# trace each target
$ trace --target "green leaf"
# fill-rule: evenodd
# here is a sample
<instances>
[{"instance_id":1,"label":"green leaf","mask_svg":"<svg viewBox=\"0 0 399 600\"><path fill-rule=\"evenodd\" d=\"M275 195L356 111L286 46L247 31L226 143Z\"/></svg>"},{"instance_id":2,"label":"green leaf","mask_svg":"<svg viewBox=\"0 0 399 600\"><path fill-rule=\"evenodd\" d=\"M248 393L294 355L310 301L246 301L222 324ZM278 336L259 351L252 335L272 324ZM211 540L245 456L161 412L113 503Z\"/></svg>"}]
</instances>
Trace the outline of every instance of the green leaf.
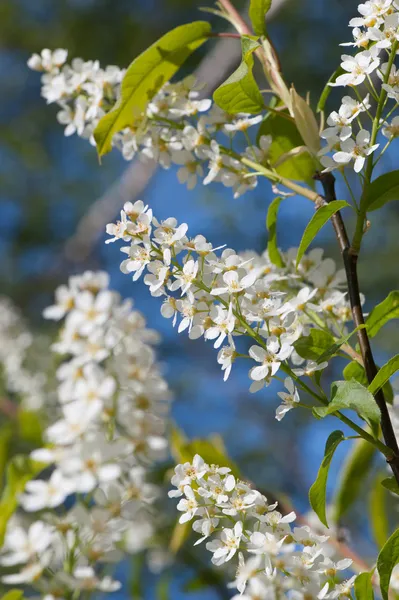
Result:
<instances>
[{"instance_id":1,"label":"green leaf","mask_svg":"<svg viewBox=\"0 0 399 600\"><path fill-rule=\"evenodd\" d=\"M378 547L381 548L385 543L389 534L389 528L387 516L387 508L386 504L387 496L387 491L385 487L381 485L382 481L385 477L378 474L374 481L370 494L369 501L369 509L371 530L375 541Z\"/></svg>"},{"instance_id":2,"label":"green leaf","mask_svg":"<svg viewBox=\"0 0 399 600\"><path fill-rule=\"evenodd\" d=\"M399 486L395 478L394 477L390 477L383 480L382 479L381 485L393 493L399 496Z\"/></svg>"},{"instance_id":3,"label":"green leaf","mask_svg":"<svg viewBox=\"0 0 399 600\"><path fill-rule=\"evenodd\" d=\"M257 36L266 36L266 32L265 15L269 10L271 6L272 0L250 0L249 15L252 25L254 31Z\"/></svg>"},{"instance_id":4,"label":"green leaf","mask_svg":"<svg viewBox=\"0 0 399 600\"><path fill-rule=\"evenodd\" d=\"M356 578L354 586L356 600L374 600L374 592L372 582L373 575L373 571L369 572L364 572L359 574Z\"/></svg>"},{"instance_id":5,"label":"green leaf","mask_svg":"<svg viewBox=\"0 0 399 600\"><path fill-rule=\"evenodd\" d=\"M278 210L280 205L283 200L283 197L276 197L271 203L268 209L266 223L267 229L269 234L267 248L270 261L275 265L280 268L285 266L278 248L277 239L277 220Z\"/></svg>"},{"instance_id":6,"label":"green leaf","mask_svg":"<svg viewBox=\"0 0 399 600\"><path fill-rule=\"evenodd\" d=\"M381 303L374 307L368 316L366 322L367 332L369 337L374 337L383 326L392 319L399 318L399 291L392 291Z\"/></svg>"},{"instance_id":7,"label":"green leaf","mask_svg":"<svg viewBox=\"0 0 399 600\"><path fill-rule=\"evenodd\" d=\"M0 499L0 548L3 543L8 521L16 510L18 497L24 490L26 483L38 474L45 466L41 463L35 462L28 457L23 455L16 455L9 463L7 469L7 482Z\"/></svg>"},{"instance_id":8,"label":"green leaf","mask_svg":"<svg viewBox=\"0 0 399 600\"><path fill-rule=\"evenodd\" d=\"M380 422L381 414L373 396L366 388L355 380L349 381L337 381L331 384L331 399L329 404L325 407L317 407L312 410L317 416L322 418L343 409L352 409L371 426Z\"/></svg>"},{"instance_id":9,"label":"green leaf","mask_svg":"<svg viewBox=\"0 0 399 600\"><path fill-rule=\"evenodd\" d=\"M121 91L121 96L112 109L99 122L94 132L99 156L103 155L111 150L113 135L126 127L133 124L136 116L144 111L148 102L154 95L178 70L195 49L202 45L208 38L211 28L209 23L202 21L196 21L178 27L167 33L136 58L129 66L122 82Z\"/></svg>"},{"instance_id":10,"label":"green leaf","mask_svg":"<svg viewBox=\"0 0 399 600\"><path fill-rule=\"evenodd\" d=\"M327 100L331 93L333 88L329 85L331 82L335 82L336 78L344 72L344 71L340 65L336 71L332 74L323 90L318 102L317 107L317 112L320 112L324 110Z\"/></svg>"},{"instance_id":11,"label":"green leaf","mask_svg":"<svg viewBox=\"0 0 399 600\"><path fill-rule=\"evenodd\" d=\"M345 380L349 380L354 379L366 387L368 386L368 381L366 373L364 367L356 361L353 361L344 368L343 373ZM391 405L393 402L394 395L392 387L389 381L383 386L384 395L386 400Z\"/></svg>"},{"instance_id":12,"label":"green leaf","mask_svg":"<svg viewBox=\"0 0 399 600\"><path fill-rule=\"evenodd\" d=\"M311 487L309 491L309 500L312 508L324 525L328 527L326 512L326 489L329 469L334 453L340 442L344 440L344 433L338 430L331 433L326 443L324 457L318 472L316 480Z\"/></svg>"},{"instance_id":13,"label":"green leaf","mask_svg":"<svg viewBox=\"0 0 399 600\"><path fill-rule=\"evenodd\" d=\"M21 590L17 589L12 589L0 598L2 599L0 600L20 600L23 598L24 594L25 593Z\"/></svg>"},{"instance_id":14,"label":"green leaf","mask_svg":"<svg viewBox=\"0 0 399 600\"><path fill-rule=\"evenodd\" d=\"M37 447L41 446L43 444L42 431L42 425L39 417L37 412L24 410L25 409L19 408L17 418L19 430L18 432L20 437L25 441L30 443Z\"/></svg>"},{"instance_id":15,"label":"green leaf","mask_svg":"<svg viewBox=\"0 0 399 600\"><path fill-rule=\"evenodd\" d=\"M397 529L387 541L380 552L377 561L377 568L380 578L380 587L383 600L388 600L389 585L393 569L399 563L399 529Z\"/></svg>"},{"instance_id":16,"label":"green leaf","mask_svg":"<svg viewBox=\"0 0 399 600\"><path fill-rule=\"evenodd\" d=\"M241 36L242 50L242 62L236 71L221 85L214 91L213 98L216 104L226 112L230 114L242 113L257 114L265 108L264 100L252 73L254 63L253 52L259 47L259 43L249 36Z\"/></svg>"},{"instance_id":17,"label":"green leaf","mask_svg":"<svg viewBox=\"0 0 399 600\"><path fill-rule=\"evenodd\" d=\"M329 333L322 330L315 329L311 329L309 335L301 337L297 340L293 344L296 351L301 357L310 360L317 360L325 353L326 349L330 348L334 342L334 337Z\"/></svg>"},{"instance_id":18,"label":"green leaf","mask_svg":"<svg viewBox=\"0 0 399 600\"><path fill-rule=\"evenodd\" d=\"M386 383L390 378L399 368L399 354L390 359L379 371L369 386L368 389L373 395L386 384Z\"/></svg>"},{"instance_id":19,"label":"green leaf","mask_svg":"<svg viewBox=\"0 0 399 600\"><path fill-rule=\"evenodd\" d=\"M317 210L308 224L301 240L297 255L296 264L297 268L307 249L318 233L321 229L334 214L345 207L350 206L346 201L341 201L335 200L321 207Z\"/></svg>"},{"instance_id":20,"label":"green leaf","mask_svg":"<svg viewBox=\"0 0 399 600\"><path fill-rule=\"evenodd\" d=\"M187 540L191 532L192 527L190 521L182 524L177 521L170 537L169 545L169 549L172 554L177 554L177 553Z\"/></svg>"},{"instance_id":21,"label":"green leaf","mask_svg":"<svg viewBox=\"0 0 399 600\"><path fill-rule=\"evenodd\" d=\"M270 161L275 167L276 172L282 176L299 181L305 182L314 188L314 182L313 178L317 165L313 157L307 152L294 155L289 158L280 164L277 164L282 157L296 148L304 145L304 142L294 122L294 121L276 115L267 118L263 121L258 131L258 139L263 135L271 135L272 141L269 151L269 157Z\"/></svg>"},{"instance_id":22,"label":"green leaf","mask_svg":"<svg viewBox=\"0 0 399 600\"><path fill-rule=\"evenodd\" d=\"M380 208L389 202L399 199L399 169L382 175L376 179L366 188L365 195L362 199L361 202L369 213Z\"/></svg>"},{"instance_id":23,"label":"green leaf","mask_svg":"<svg viewBox=\"0 0 399 600\"><path fill-rule=\"evenodd\" d=\"M11 424L7 422L1 426L0 433L0 490L4 479L4 473L6 466L9 454L10 448L10 444L12 440L13 434L13 428Z\"/></svg>"},{"instance_id":24,"label":"green leaf","mask_svg":"<svg viewBox=\"0 0 399 600\"><path fill-rule=\"evenodd\" d=\"M337 340L335 342L317 361L319 363L328 360L339 351L342 345L348 342L349 339L360 329L365 327L364 323L353 330L348 334Z\"/></svg>"},{"instance_id":25,"label":"green leaf","mask_svg":"<svg viewBox=\"0 0 399 600\"><path fill-rule=\"evenodd\" d=\"M334 501L334 519L337 524L342 517L350 508L357 499L362 488L363 483L371 469L376 451L375 447L367 441L362 439L356 440L346 458L340 473L337 489Z\"/></svg>"}]
</instances>

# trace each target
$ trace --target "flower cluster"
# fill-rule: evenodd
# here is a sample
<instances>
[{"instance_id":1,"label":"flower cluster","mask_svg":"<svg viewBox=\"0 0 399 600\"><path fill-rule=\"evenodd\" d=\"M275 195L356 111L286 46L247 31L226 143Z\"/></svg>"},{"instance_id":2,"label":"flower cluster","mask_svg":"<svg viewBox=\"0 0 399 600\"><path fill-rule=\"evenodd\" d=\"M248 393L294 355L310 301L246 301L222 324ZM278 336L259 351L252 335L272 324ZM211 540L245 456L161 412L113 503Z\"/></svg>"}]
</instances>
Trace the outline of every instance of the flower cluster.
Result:
<instances>
[{"instance_id":1,"label":"flower cluster","mask_svg":"<svg viewBox=\"0 0 399 600\"><path fill-rule=\"evenodd\" d=\"M254 362L249 374L252 383L250 388L253 393L266 386L281 368L295 378L305 375L311 376L315 371L325 368L328 363L304 362L294 351L294 342L315 326L328 327L334 335L341 336L351 315L345 293L338 290L345 280L343 271L336 271L334 260L324 259L322 250L312 250L302 261L297 271L295 267L296 250L292 249L283 255L284 267L275 267L265 251L261 256L252 251L239 255L232 249L215 248L201 235L191 238L187 237L187 224L178 224L173 217L160 222L152 215L152 211L140 201L125 204L119 223L107 225L107 232L112 236L107 242L119 240L130 243L120 249L127 256L121 265L122 272L133 275L133 280L137 280L146 270L144 281L152 295L163 299L161 312L164 317L172 319L174 325L179 321L178 332L187 331L191 339L205 338L212 341L219 351L217 360L224 372L224 380L228 378L234 361L243 354L237 352L235 338L244 336L252 341L248 356ZM276 418L280 418L300 400L291 377L285 381L288 393L282 393L283 404L278 410ZM286 364L289 357L295 368L291 370Z\"/></svg>"},{"instance_id":2,"label":"flower cluster","mask_svg":"<svg viewBox=\"0 0 399 600\"><path fill-rule=\"evenodd\" d=\"M393 63L399 43L399 4L393 0L370 0L358 6L360 17L353 18L350 22L353 34L353 42L345 43L341 46L354 46L358 51L355 56L342 54L341 68L343 71L330 86L337 87L351 87L356 93L356 98L344 96L339 110L331 113L326 121L329 127L320 134L328 144L320 153L322 163L328 171L348 165L353 162L353 169L358 173L363 169L366 159L380 146L376 142L375 127L373 133L363 127L362 116L375 120L370 113L370 94L377 102L379 99L371 75L375 72L382 83L382 87L386 95L382 108L384 108L387 98L395 100L395 104L379 125L384 136L388 138L388 143L399 134L399 117L389 118L398 105L399 99L399 86L398 71ZM356 87L362 85L369 89L369 93L363 99Z\"/></svg>"},{"instance_id":3,"label":"flower cluster","mask_svg":"<svg viewBox=\"0 0 399 600\"><path fill-rule=\"evenodd\" d=\"M42 407L46 399L46 395L50 393L47 373L50 367L49 361L47 361L47 353L43 350L48 345L48 340L33 335L27 328L21 315L8 298L0 296L0 358L1 388L8 399L18 401L26 410L37 411Z\"/></svg>"},{"instance_id":4,"label":"flower cluster","mask_svg":"<svg viewBox=\"0 0 399 600\"><path fill-rule=\"evenodd\" d=\"M284 516L277 509L277 503L269 505L266 497L232 475L229 468L206 464L200 456L196 455L191 463L181 464L176 467L172 482L176 489L169 492L169 497L180 498L177 508L181 513L180 524L193 520L193 530L200 535L196 545L206 541L206 547L212 554L212 563L218 567L233 560L238 562L235 580L230 584L240 592L233 599L250 600L254 598L261 600L286 597L294 600L350 598L355 577L341 581L339 574L348 570L353 562L348 558L335 562L329 558L328 536L316 534L307 526L296 527L292 525L297 516L292 512Z\"/></svg>"},{"instance_id":5,"label":"flower cluster","mask_svg":"<svg viewBox=\"0 0 399 600\"><path fill-rule=\"evenodd\" d=\"M144 113L135 115L135 124L114 135L113 145L120 149L125 159L130 160L137 155L142 161L156 161L163 169L169 169L173 164L178 166L177 178L190 189L194 188L200 177L205 185L215 180L232 189L236 198L257 185L257 176L249 171L240 161L241 154L263 163L267 158L271 140L270 136L262 136L258 145L251 145L242 151L232 152L231 143L237 131L245 134L241 141L249 140L247 132L248 128L261 122L264 117L242 114L232 117L214 105L210 99L200 99L200 90L193 77L188 77L176 84L166 83L150 101ZM67 50L58 50L51 52L47 49L40 55L33 55L27 64L32 68L44 72L42 79L42 94L48 103L57 103L61 109L58 115L58 121L65 126L65 135L78 134L94 143L93 132L101 117L112 108L120 92L120 84L125 71L111 65L104 70L100 68L98 61L73 60L70 66L66 64ZM220 132L229 138L225 147L215 139Z\"/></svg>"},{"instance_id":6,"label":"flower cluster","mask_svg":"<svg viewBox=\"0 0 399 600\"><path fill-rule=\"evenodd\" d=\"M105 573L108 565L120 560L124 553L134 553L147 548L156 524L156 515L152 506L159 493L158 487L148 481L149 471L154 461L166 457L167 443L164 432L169 400L167 384L160 374L151 345L157 340L155 333L147 329L142 314L132 309L131 301L123 301L118 294L108 289L108 276L102 272L87 272L80 276L71 277L68 286L62 286L56 290L56 303L44 311L47 318L64 321L60 336L52 348L63 359L57 371L58 385L57 413L45 431L46 447L33 451L32 458L47 466L44 475L28 482L18 500L25 516L19 514L10 521L0 559L1 565L19 570L2 577L3 582L10 584L32 584L44 594L68 595L68 590L88 590L113 591L121 585ZM31 515L39 511L41 516L32 522Z\"/></svg>"}]
</instances>

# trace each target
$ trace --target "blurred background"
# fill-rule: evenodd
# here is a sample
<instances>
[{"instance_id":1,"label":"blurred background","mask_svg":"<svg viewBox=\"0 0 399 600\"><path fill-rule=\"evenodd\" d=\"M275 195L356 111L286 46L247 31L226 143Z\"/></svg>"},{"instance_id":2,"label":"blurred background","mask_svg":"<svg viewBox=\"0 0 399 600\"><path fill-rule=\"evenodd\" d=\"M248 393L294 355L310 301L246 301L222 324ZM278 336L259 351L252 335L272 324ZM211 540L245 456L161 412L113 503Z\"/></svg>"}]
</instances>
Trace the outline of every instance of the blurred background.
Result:
<instances>
[{"instance_id":1,"label":"blurred background","mask_svg":"<svg viewBox=\"0 0 399 600\"><path fill-rule=\"evenodd\" d=\"M174 169L156 172L145 185L117 151L105 157L100 167L94 148L78 137L65 138L56 118L57 107L48 107L40 96L40 76L26 67L28 56L45 48L68 48L70 58L99 59L103 66L110 64L125 66L138 54L169 29L194 19L210 18L218 31L224 31L225 23L198 11L202 5L213 6L209 0L0 0L0 293L11 297L37 331L47 331L49 326L41 318L42 309L52 302L53 290L71 274L90 268L109 271L114 288L134 300L136 307L142 310L150 326L162 333L159 355L174 395L173 417L190 438L220 432L231 456L237 461L243 473L261 489L285 492L300 513L308 510L307 491L315 477L329 432L335 427L332 419L316 423L299 411L293 411L280 425L274 418L278 388L273 385L253 396L249 394L246 364L238 364L227 383L223 382L212 344L189 341L185 334L179 335L159 313L160 301L151 297L142 282L134 283L119 272L120 254L118 245L105 246L104 224L115 219L124 201L132 199L140 185L144 188L139 197L151 205L157 218L174 217L188 224L191 237L202 232L213 244L262 251L266 242L265 216L273 194L267 182L236 201L223 186L198 187L191 193L178 183ZM285 78L303 94L309 91L314 105L330 74L337 68L341 52L338 44L351 39L347 22L356 12L356 0L273 0L279 6L270 19L269 32L281 58ZM397 288L399 247L399 209L393 202L374 217L360 265L361 282L368 309L385 297L389 290ZM204 78L211 89L229 75L239 61L239 41L228 40L220 51L216 41L196 52L185 68L188 73L202 64ZM278 232L280 243L284 249L297 245L313 211L312 204L294 197L281 205ZM349 513L345 524L351 535L351 543L366 559L376 553L366 508L360 501ZM188 567L173 581L173 598L218 598L218 591L183 591L190 574ZM392 326L376 340L377 362L383 362L395 348L396 329ZM327 226L317 240L330 256L340 261L331 230ZM348 445L338 451L329 482L331 491ZM381 172L395 167L395 149L378 165ZM246 1L236 0L237 9L245 11ZM208 52L216 52L217 60L207 61ZM346 198L344 188L338 188L338 198ZM334 93L327 108L334 109ZM330 370L328 377L339 376ZM149 586L148 598L154 597Z\"/></svg>"}]
</instances>

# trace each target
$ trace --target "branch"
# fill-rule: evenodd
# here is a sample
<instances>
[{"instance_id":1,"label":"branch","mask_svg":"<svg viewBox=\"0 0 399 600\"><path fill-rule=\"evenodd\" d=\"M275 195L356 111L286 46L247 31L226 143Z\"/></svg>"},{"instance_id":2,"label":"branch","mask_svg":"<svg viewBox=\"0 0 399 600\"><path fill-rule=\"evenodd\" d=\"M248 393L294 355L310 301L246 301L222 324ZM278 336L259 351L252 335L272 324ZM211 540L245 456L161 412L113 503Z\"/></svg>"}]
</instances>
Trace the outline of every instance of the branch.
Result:
<instances>
[{"instance_id":1,"label":"branch","mask_svg":"<svg viewBox=\"0 0 399 600\"><path fill-rule=\"evenodd\" d=\"M331 219L343 259L346 274L349 296L354 324L358 327L365 324L361 303L357 267L358 254L352 249L341 214L337 212ZM399 483L399 448L383 392L381 388L374 396L381 413L381 428L386 445L392 450L392 455L387 460L398 483ZM378 371L373 355L366 327L358 329L357 335L363 362L368 381L372 382ZM326 202L336 201L335 186L335 177L330 173L317 173L314 178L322 183Z\"/></svg>"}]
</instances>

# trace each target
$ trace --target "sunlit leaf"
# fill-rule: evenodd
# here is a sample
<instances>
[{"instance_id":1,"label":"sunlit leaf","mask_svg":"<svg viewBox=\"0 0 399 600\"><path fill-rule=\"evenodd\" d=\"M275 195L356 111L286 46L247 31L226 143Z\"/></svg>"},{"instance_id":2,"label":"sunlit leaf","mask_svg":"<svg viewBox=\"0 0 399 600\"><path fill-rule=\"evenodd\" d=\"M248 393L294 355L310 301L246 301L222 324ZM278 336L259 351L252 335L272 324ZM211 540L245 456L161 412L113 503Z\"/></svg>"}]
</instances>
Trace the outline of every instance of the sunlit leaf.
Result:
<instances>
[{"instance_id":1,"label":"sunlit leaf","mask_svg":"<svg viewBox=\"0 0 399 600\"><path fill-rule=\"evenodd\" d=\"M37 475L43 469L44 465L31 460L28 456L16 455L9 463L7 467L6 485L0 499L0 547L3 543L8 521L14 513L17 507L17 501L18 497L23 491L27 482Z\"/></svg>"},{"instance_id":2,"label":"sunlit leaf","mask_svg":"<svg viewBox=\"0 0 399 600\"><path fill-rule=\"evenodd\" d=\"M359 574L356 578L354 586L356 600L374 600L374 592L372 582L374 572L373 571L369 572L364 572Z\"/></svg>"},{"instance_id":3,"label":"sunlit leaf","mask_svg":"<svg viewBox=\"0 0 399 600\"><path fill-rule=\"evenodd\" d=\"M357 414L372 426L379 423L381 418L381 414L373 396L366 388L355 380L349 381L337 381L331 384L331 399L328 405L324 407L314 407L313 412L319 417L324 417L344 409L351 409L357 412Z\"/></svg>"},{"instance_id":4,"label":"sunlit leaf","mask_svg":"<svg viewBox=\"0 0 399 600\"><path fill-rule=\"evenodd\" d=\"M178 27L167 33L136 58L128 68L122 82L120 98L112 109L99 122L94 132L99 156L111 151L114 134L133 124L137 115L144 111L147 104L154 95L178 70L190 55L196 49L206 41L211 30L210 24L203 21L196 21Z\"/></svg>"},{"instance_id":5,"label":"sunlit leaf","mask_svg":"<svg viewBox=\"0 0 399 600\"><path fill-rule=\"evenodd\" d=\"M380 208L389 202L396 200L399 200L399 170L395 170L382 175L373 181L371 183L366 189L364 198L362 198L362 202L369 213Z\"/></svg>"},{"instance_id":6,"label":"sunlit leaf","mask_svg":"<svg viewBox=\"0 0 399 600\"><path fill-rule=\"evenodd\" d=\"M326 512L326 491L329 468L336 449L340 443L344 438L344 433L338 430L331 433L327 441L325 448L324 457L318 472L316 480L309 490L309 500L312 508L324 525L328 527Z\"/></svg>"},{"instance_id":7,"label":"sunlit leaf","mask_svg":"<svg viewBox=\"0 0 399 600\"><path fill-rule=\"evenodd\" d=\"M399 563L399 529L397 529L387 541L380 552L377 561L377 568L380 578L380 587L383 600L388 600L389 590L389 585L393 569Z\"/></svg>"},{"instance_id":8,"label":"sunlit leaf","mask_svg":"<svg viewBox=\"0 0 399 600\"><path fill-rule=\"evenodd\" d=\"M269 10L271 6L272 0L250 0L249 15L252 25L254 31L256 35L261 36L265 36L266 32L265 15Z\"/></svg>"},{"instance_id":9,"label":"sunlit leaf","mask_svg":"<svg viewBox=\"0 0 399 600\"><path fill-rule=\"evenodd\" d=\"M399 367L399 354L390 359L386 364L382 366L368 388L373 395L386 384L389 380L391 376L398 371Z\"/></svg>"},{"instance_id":10,"label":"sunlit leaf","mask_svg":"<svg viewBox=\"0 0 399 600\"><path fill-rule=\"evenodd\" d=\"M392 319L396 319L399 318L399 291L391 291L387 297L379 304L374 307L368 316L366 322L367 332L369 337L374 337L383 326Z\"/></svg>"},{"instance_id":11,"label":"sunlit leaf","mask_svg":"<svg viewBox=\"0 0 399 600\"><path fill-rule=\"evenodd\" d=\"M353 361L344 368L343 373L345 380L349 380L354 379L366 387L368 386L368 379L364 367L356 361ZM383 385L383 389L385 400L390 404L392 404L394 396L392 386L389 381Z\"/></svg>"},{"instance_id":12,"label":"sunlit leaf","mask_svg":"<svg viewBox=\"0 0 399 600\"><path fill-rule=\"evenodd\" d=\"M304 141L301 136L294 122L278 115L273 115L263 121L258 132L258 139L263 135L271 135L272 141L269 151L269 158L272 165L275 165L275 170L282 176L304 182L313 187L314 183L313 176L317 168L317 164L313 157L307 152L295 155L278 165L279 160L294 149L304 145Z\"/></svg>"},{"instance_id":13,"label":"sunlit leaf","mask_svg":"<svg viewBox=\"0 0 399 600\"><path fill-rule=\"evenodd\" d=\"M308 336L304 336L295 341L293 345L297 353L303 358L310 360L318 360L326 351L329 348L334 344L334 338L330 333L313 328L310 331Z\"/></svg>"},{"instance_id":14,"label":"sunlit leaf","mask_svg":"<svg viewBox=\"0 0 399 600\"><path fill-rule=\"evenodd\" d=\"M342 201L336 200L324 205L317 210L308 224L302 237L298 251L296 261L296 266L297 268L303 256L311 243L321 229L335 213L344 208L350 206L346 201Z\"/></svg>"},{"instance_id":15,"label":"sunlit leaf","mask_svg":"<svg viewBox=\"0 0 399 600\"><path fill-rule=\"evenodd\" d=\"M242 48L242 62L236 71L221 85L214 91L213 98L216 104L226 112L230 114L243 113L256 114L262 111L265 107L263 98L261 94L252 72L254 62L253 53L259 46L258 42L248 36L241 36Z\"/></svg>"},{"instance_id":16,"label":"sunlit leaf","mask_svg":"<svg viewBox=\"0 0 399 600\"><path fill-rule=\"evenodd\" d=\"M271 203L268 209L266 223L267 228L268 232L268 241L267 245L268 255L271 262L278 267L283 267L284 263L278 248L277 239L277 220L278 210L280 205L283 200L283 197L276 197Z\"/></svg>"}]
</instances>

